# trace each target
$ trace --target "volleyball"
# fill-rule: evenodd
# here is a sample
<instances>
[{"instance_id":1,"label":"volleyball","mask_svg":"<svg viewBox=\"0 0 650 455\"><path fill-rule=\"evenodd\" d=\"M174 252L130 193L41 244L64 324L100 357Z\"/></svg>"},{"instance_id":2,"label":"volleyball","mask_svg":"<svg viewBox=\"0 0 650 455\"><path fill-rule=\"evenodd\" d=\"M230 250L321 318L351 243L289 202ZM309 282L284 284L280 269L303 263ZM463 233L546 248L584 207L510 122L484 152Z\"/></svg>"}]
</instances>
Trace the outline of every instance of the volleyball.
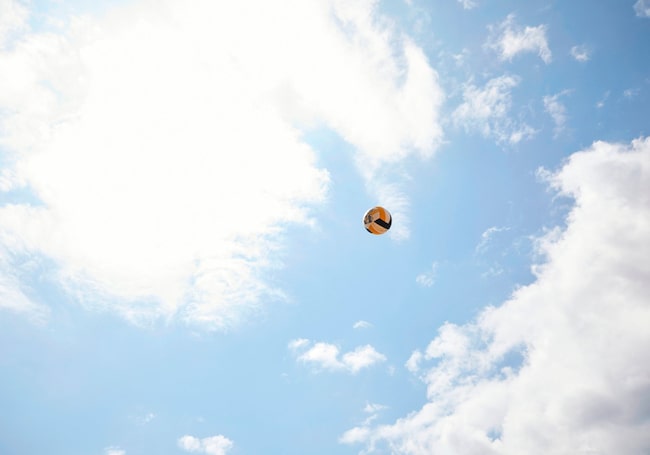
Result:
<instances>
[{"instance_id":1,"label":"volleyball","mask_svg":"<svg viewBox=\"0 0 650 455\"><path fill-rule=\"evenodd\" d=\"M367 231L375 235L380 235L386 233L390 229L392 222L391 214L384 207L377 206L368 210L365 214L363 219L365 228Z\"/></svg>"}]
</instances>

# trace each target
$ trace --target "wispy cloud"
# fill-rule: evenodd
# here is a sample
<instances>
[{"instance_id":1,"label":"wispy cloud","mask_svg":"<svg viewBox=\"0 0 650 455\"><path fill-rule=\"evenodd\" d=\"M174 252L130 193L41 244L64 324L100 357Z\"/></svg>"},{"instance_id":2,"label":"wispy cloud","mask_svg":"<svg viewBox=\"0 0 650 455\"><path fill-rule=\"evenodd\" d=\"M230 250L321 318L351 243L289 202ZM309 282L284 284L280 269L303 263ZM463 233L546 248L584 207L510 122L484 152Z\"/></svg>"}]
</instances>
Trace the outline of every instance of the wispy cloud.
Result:
<instances>
[{"instance_id":1,"label":"wispy cloud","mask_svg":"<svg viewBox=\"0 0 650 455\"><path fill-rule=\"evenodd\" d=\"M536 132L533 128L522 122L516 122L509 116L512 104L511 90L519 84L519 78L511 75L504 75L488 81L482 88L470 83L466 84L463 94L463 103L455 109L452 115L454 123L468 131L476 130L486 137L494 137L498 142L515 144L524 139L532 137Z\"/></svg>"},{"instance_id":2,"label":"wispy cloud","mask_svg":"<svg viewBox=\"0 0 650 455\"><path fill-rule=\"evenodd\" d=\"M606 91L603 95L603 97L596 103L596 107L600 109L601 108L605 106L605 103L609 97L611 92L610 91Z\"/></svg>"},{"instance_id":3,"label":"wispy cloud","mask_svg":"<svg viewBox=\"0 0 650 455\"><path fill-rule=\"evenodd\" d=\"M416 278L416 283L424 287L431 287L435 282L436 277L438 268L438 264L434 262L429 270L420 274Z\"/></svg>"},{"instance_id":4,"label":"wispy cloud","mask_svg":"<svg viewBox=\"0 0 650 455\"><path fill-rule=\"evenodd\" d=\"M458 0L458 1L463 7L463 8L467 10L472 9L478 6L477 2L473 0Z\"/></svg>"},{"instance_id":5,"label":"wispy cloud","mask_svg":"<svg viewBox=\"0 0 650 455\"><path fill-rule=\"evenodd\" d=\"M581 62L585 62L590 60L590 53L587 47L583 45L577 45L572 47L570 51L570 55L577 61Z\"/></svg>"},{"instance_id":6,"label":"wispy cloud","mask_svg":"<svg viewBox=\"0 0 650 455\"><path fill-rule=\"evenodd\" d=\"M354 330L355 329L364 329L372 327L372 324L366 321L362 320L358 321L353 325Z\"/></svg>"},{"instance_id":7,"label":"wispy cloud","mask_svg":"<svg viewBox=\"0 0 650 455\"><path fill-rule=\"evenodd\" d=\"M502 232L506 232L510 230L510 228L506 227L492 226L484 231L481 235L481 238L475 249L475 254L483 254L487 250L495 235Z\"/></svg>"},{"instance_id":8,"label":"wispy cloud","mask_svg":"<svg viewBox=\"0 0 650 455\"><path fill-rule=\"evenodd\" d=\"M221 435L212 436L201 439L190 435L186 435L178 439L178 446L184 451L209 455L226 455L234 445L233 441Z\"/></svg>"},{"instance_id":9,"label":"wispy cloud","mask_svg":"<svg viewBox=\"0 0 650 455\"><path fill-rule=\"evenodd\" d=\"M628 99L631 99L635 97L639 94L640 90L641 89L635 88L631 88L623 91L623 96Z\"/></svg>"},{"instance_id":10,"label":"wispy cloud","mask_svg":"<svg viewBox=\"0 0 650 455\"><path fill-rule=\"evenodd\" d=\"M140 325L175 318L210 329L228 329L257 311L263 300L282 298L283 292L265 278L267 269L282 266L277 254L283 247L281 235L289 224L313 225L317 206L325 201L329 185L329 173L317 165L317 151L304 141L302 131L318 125L330 128L354 146L361 176L376 199L393 202L396 212L395 238L408 237L408 202L389 166L411 155L430 157L443 136L437 115L444 95L423 51L377 12L374 2L349 3L336 1L271 4L261 0L247 3L168 0L164 9L146 2L133 9L116 6L108 16L75 18L59 33L39 34L26 29L23 4L5 1L0 16L0 33L12 33L17 44L0 55L0 109L3 128L0 140L11 166L0 179L4 191L23 184L40 203L0 206L0 237L9 251L46 257L60 286L85 304L111 308ZM29 274L2 277L0 283L21 280L10 292L30 287ZM391 183L397 191L382 193Z\"/></svg>"},{"instance_id":11,"label":"wispy cloud","mask_svg":"<svg viewBox=\"0 0 650 455\"><path fill-rule=\"evenodd\" d=\"M500 306L486 308L474 322L463 325L445 324L423 352L415 351L407 364L427 385L427 402L421 409L389 425L359 426L343 434L341 442L365 444L370 451L385 443L396 453L431 453L438 451L453 453L579 453L593 450L630 455L644 452L650 445L647 398L650 393L650 368L645 347L650 344L650 307L647 297L650 293L650 243L650 138L635 140L630 145L596 142L590 149L574 154L558 172L547 174L549 184L563 195L576 199L565 228L552 231L537 243L546 261L534 268L536 281L517 290Z\"/></svg>"},{"instance_id":12,"label":"wispy cloud","mask_svg":"<svg viewBox=\"0 0 650 455\"><path fill-rule=\"evenodd\" d=\"M107 455L126 455L126 451L122 449L118 448L120 447L111 446L104 449L104 454Z\"/></svg>"},{"instance_id":13,"label":"wispy cloud","mask_svg":"<svg viewBox=\"0 0 650 455\"><path fill-rule=\"evenodd\" d=\"M28 294L22 282L23 275L31 272L36 265L35 259L29 255L22 254L22 248L18 245L13 244L13 248L3 246L0 241L0 309L7 310L24 315L35 324L43 324L48 320L50 313L50 308L41 303L35 302ZM0 239L2 234L0 230Z\"/></svg>"},{"instance_id":14,"label":"wispy cloud","mask_svg":"<svg viewBox=\"0 0 650 455\"><path fill-rule=\"evenodd\" d=\"M517 55L521 53L532 52L536 52L543 61L547 64L551 62L552 54L548 45L546 33L547 27L543 25L533 27L529 26L522 28L515 23L515 18L514 14L510 14L502 23L497 26L490 27L490 36L486 45L498 52L499 56L501 60L511 60Z\"/></svg>"},{"instance_id":15,"label":"wispy cloud","mask_svg":"<svg viewBox=\"0 0 650 455\"><path fill-rule=\"evenodd\" d=\"M555 125L554 132L555 136L559 135L565 128L567 120L567 116L566 107L560 101L561 98L569 93L571 93L566 90L551 96L544 96L543 101L545 110L551 117Z\"/></svg>"},{"instance_id":16,"label":"wispy cloud","mask_svg":"<svg viewBox=\"0 0 650 455\"><path fill-rule=\"evenodd\" d=\"M345 371L354 374L377 363L386 362L386 357L382 354L378 352L370 345L359 346L352 351L347 352L341 355L340 348L334 344L319 342L313 344L308 340L300 339L289 342L289 349L292 350L299 362L305 363L313 365L319 370L340 371Z\"/></svg>"},{"instance_id":17,"label":"wispy cloud","mask_svg":"<svg viewBox=\"0 0 650 455\"><path fill-rule=\"evenodd\" d=\"M634 10L637 16L639 17L646 18L650 18L650 0L637 0L637 1L634 5Z\"/></svg>"}]
</instances>

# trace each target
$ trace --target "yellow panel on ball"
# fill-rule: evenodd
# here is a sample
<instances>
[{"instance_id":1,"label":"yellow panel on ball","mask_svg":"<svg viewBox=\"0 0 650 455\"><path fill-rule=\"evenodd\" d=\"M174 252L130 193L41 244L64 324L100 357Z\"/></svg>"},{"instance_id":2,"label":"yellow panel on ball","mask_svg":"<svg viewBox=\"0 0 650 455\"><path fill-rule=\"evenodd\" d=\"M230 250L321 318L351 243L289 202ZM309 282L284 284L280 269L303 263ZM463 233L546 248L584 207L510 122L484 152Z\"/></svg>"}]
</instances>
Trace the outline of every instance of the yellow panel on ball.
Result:
<instances>
[{"instance_id":1,"label":"yellow panel on ball","mask_svg":"<svg viewBox=\"0 0 650 455\"><path fill-rule=\"evenodd\" d=\"M379 235L383 234L390 229L392 222L391 214L384 207L376 206L367 211L363 218L365 229L372 234Z\"/></svg>"}]
</instances>

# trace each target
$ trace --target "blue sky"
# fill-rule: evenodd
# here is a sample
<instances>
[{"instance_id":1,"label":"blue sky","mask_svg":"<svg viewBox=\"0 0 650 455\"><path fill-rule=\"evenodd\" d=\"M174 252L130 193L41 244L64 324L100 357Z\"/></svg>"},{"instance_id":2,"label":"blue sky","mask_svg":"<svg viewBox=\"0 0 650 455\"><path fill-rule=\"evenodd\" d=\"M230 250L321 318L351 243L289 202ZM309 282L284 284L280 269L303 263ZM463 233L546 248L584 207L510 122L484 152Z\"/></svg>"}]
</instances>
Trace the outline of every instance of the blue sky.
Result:
<instances>
[{"instance_id":1,"label":"blue sky","mask_svg":"<svg viewBox=\"0 0 650 455\"><path fill-rule=\"evenodd\" d=\"M283 2L135 1L98 2L0 0L0 453L92 455L183 454L381 454L644 453L650 450L650 262L650 111L650 1L490 2L486 0L387 1L299 0ZM394 223L388 235L372 236L363 229L362 214L377 203L391 211Z\"/></svg>"}]
</instances>

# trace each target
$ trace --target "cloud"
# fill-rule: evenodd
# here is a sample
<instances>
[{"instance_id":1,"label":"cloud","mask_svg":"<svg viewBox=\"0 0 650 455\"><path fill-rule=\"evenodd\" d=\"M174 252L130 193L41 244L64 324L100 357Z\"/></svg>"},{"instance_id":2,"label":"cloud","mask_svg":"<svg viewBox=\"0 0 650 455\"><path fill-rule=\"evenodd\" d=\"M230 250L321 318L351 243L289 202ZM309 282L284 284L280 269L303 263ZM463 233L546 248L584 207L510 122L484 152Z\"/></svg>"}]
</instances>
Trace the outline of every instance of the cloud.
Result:
<instances>
[{"instance_id":1,"label":"cloud","mask_svg":"<svg viewBox=\"0 0 650 455\"><path fill-rule=\"evenodd\" d=\"M566 90L551 96L544 96L543 101L545 110L551 117L555 125L554 132L555 136L559 135L565 128L567 118L566 107L558 100L570 92Z\"/></svg>"},{"instance_id":2,"label":"cloud","mask_svg":"<svg viewBox=\"0 0 650 455\"><path fill-rule=\"evenodd\" d=\"M458 2L462 4L463 8L467 10L472 9L478 6L477 3L473 0L458 0Z\"/></svg>"},{"instance_id":3,"label":"cloud","mask_svg":"<svg viewBox=\"0 0 650 455\"><path fill-rule=\"evenodd\" d=\"M11 37L20 32L28 29L28 25L27 21L29 17L29 11L25 4L12 0L0 0L0 50L6 47Z\"/></svg>"},{"instance_id":4,"label":"cloud","mask_svg":"<svg viewBox=\"0 0 650 455\"><path fill-rule=\"evenodd\" d=\"M372 324L366 321L362 320L358 321L353 325L354 330L355 329L364 329L372 327Z\"/></svg>"},{"instance_id":5,"label":"cloud","mask_svg":"<svg viewBox=\"0 0 650 455\"><path fill-rule=\"evenodd\" d=\"M18 248L12 249L4 246L0 239L0 309L8 310L28 317L33 323L42 324L46 322L50 313L49 307L32 300L27 291L22 284L22 279L25 273L31 273L31 271L39 267L38 261L33 256L21 254Z\"/></svg>"},{"instance_id":6,"label":"cloud","mask_svg":"<svg viewBox=\"0 0 650 455\"><path fill-rule=\"evenodd\" d=\"M631 99L635 97L639 94L640 90L641 89L635 88L633 89L627 89L623 91L623 96L628 99Z\"/></svg>"},{"instance_id":7,"label":"cloud","mask_svg":"<svg viewBox=\"0 0 650 455\"><path fill-rule=\"evenodd\" d=\"M312 345L309 340L301 339L290 341L289 347L297 356L297 360L302 363L309 363L321 370L338 371L346 371L352 374L356 374L361 370L369 367L377 363L386 362L386 357L382 354L378 352L370 345L359 346L353 351L347 352L341 356L339 347L333 344L318 342Z\"/></svg>"},{"instance_id":8,"label":"cloud","mask_svg":"<svg viewBox=\"0 0 650 455\"><path fill-rule=\"evenodd\" d=\"M490 37L487 42L486 46L498 52L501 60L506 60L511 61L517 54L528 52L536 52L543 61L547 64L551 62L552 54L549 48L546 34L547 28L544 24L534 27L527 26L523 29L515 24L515 18L514 14L510 14L500 25L490 27Z\"/></svg>"},{"instance_id":9,"label":"cloud","mask_svg":"<svg viewBox=\"0 0 650 455\"><path fill-rule=\"evenodd\" d=\"M424 358L422 353L418 350L415 350L411 355L407 361L405 365L408 371L414 374L418 372L420 367L420 364Z\"/></svg>"},{"instance_id":10,"label":"cloud","mask_svg":"<svg viewBox=\"0 0 650 455\"><path fill-rule=\"evenodd\" d=\"M587 150L573 154L558 172L547 174L549 185L562 196L574 198L574 205L566 220L566 228L551 230L536 243L546 262L533 267L536 281L515 291L503 305L486 308L474 322L463 325L444 324L422 354L416 350L409 361L427 386L427 403L420 409L388 425L370 425L353 428L340 437L343 442L365 444L368 453L375 451L405 454L455 453L472 454L613 453L629 455L650 451L650 365L646 348L650 343L650 303L650 242L650 137L627 144L595 143Z\"/></svg>"},{"instance_id":11,"label":"cloud","mask_svg":"<svg viewBox=\"0 0 650 455\"><path fill-rule=\"evenodd\" d=\"M438 264L434 262L429 270L423 273L419 274L416 278L416 283L424 287L432 287L435 282L437 272Z\"/></svg>"},{"instance_id":12,"label":"cloud","mask_svg":"<svg viewBox=\"0 0 650 455\"><path fill-rule=\"evenodd\" d=\"M491 242L495 235L502 232L506 232L511 229L508 227L502 227L492 226L484 231L481 235L481 240L477 245L475 249L475 254L481 254L485 252L488 248Z\"/></svg>"},{"instance_id":13,"label":"cloud","mask_svg":"<svg viewBox=\"0 0 650 455\"><path fill-rule=\"evenodd\" d=\"M650 1L648 0L637 0L637 1L634 5L634 10L637 16L639 17L646 18L650 18Z\"/></svg>"},{"instance_id":14,"label":"cloud","mask_svg":"<svg viewBox=\"0 0 650 455\"><path fill-rule=\"evenodd\" d=\"M233 441L221 435L212 436L201 439L188 435L186 435L178 439L178 446L185 451L190 452L202 453L208 455L226 455L234 445Z\"/></svg>"},{"instance_id":15,"label":"cloud","mask_svg":"<svg viewBox=\"0 0 650 455\"><path fill-rule=\"evenodd\" d=\"M387 409L388 407L384 405L373 403L367 403L365 407L364 408L364 412L367 413L372 414Z\"/></svg>"},{"instance_id":16,"label":"cloud","mask_svg":"<svg viewBox=\"0 0 650 455\"><path fill-rule=\"evenodd\" d=\"M581 62L585 62L590 60L590 53L588 49L583 45L578 45L580 46L573 46L570 51L570 55L577 61Z\"/></svg>"},{"instance_id":17,"label":"cloud","mask_svg":"<svg viewBox=\"0 0 650 455\"><path fill-rule=\"evenodd\" d=\"M368 415L363 421L362 426L368 426L378 418L382 410L388 409L388 406L383 405L375 403L367 403L363 410L363 412Z\"/></svg>"},{"instance_id":18,"label":"cloud","mask_svg":"<svg viewBox=\"0 0 650 455\"><path fill-rule=\"evenodd\" d=\"M511 144L515 144L534 135L536 131L526 124L513 121L509 116L512 103L510 91L519 84L520 79L516 76L504 75L488 81L483 88L470 83L465 85L463 95L463 103L454 110L452 117L455 125L463 127L467 131L475 130L487 137L493 137L500 143L506 142Z\"/></svg>"},{"instance_id":19,"label":"cloud","mask_svg":"<svg viewBox=\"0 0 650 455\"><path fill-rule=\"evenodd\" d=\"M431 157L442 137L438 113L444 95L423 51L375 10L375 2L345 2L337 0L289 1L276 6L260 0L251 3L165 0L162 5L137 1L114 7L108 15L70 18L62 32L38 33L24 29L22 13L2 17L3 30L20 31L11 50L0 51L0 143L7 166L0 179L1 189L30 191L35 202L0 206L0 237L9 251L38 256L53 265L49 273L69 294L87 305L113 309L134 323L148 324L158 320L181 320L210 329L227 329L260 310L261 301L282 298L282 291L267 278L269 271L281 266L282 236L289 225L312 225L319 205L325 203L330 182L328 172L317 164L317 152L305 141L303 133L311 128L329 128L355 147L355 158L373 196L394 204L396 238L408 236L408 202L391 168L407 156ZM30 276L21 276L15 291L30 286ZM6 11L15 11L19 3L1 3Z\"/></svg>"},{"instance_id":20,"label":"cloud","mask_svg":"<svg viewBox=\"0 0 650 455\"><path fill-rule=\"evenodd\" d=\"M126 451L117 447L107 447L104 451L105 455L126 455Z\"/></svg>"},{"instance_id":21,"label":"cloud","mask_svg":"<svg viewBox=\"0 0 650 455\"><path fill-rule=\"evenodd\" d=\"M610 95L610 91L606 91L601 99L596 103L596 107L599 108L599 109L604 107L606 101L609 97Z\"/></svg>"}]
</instances>

